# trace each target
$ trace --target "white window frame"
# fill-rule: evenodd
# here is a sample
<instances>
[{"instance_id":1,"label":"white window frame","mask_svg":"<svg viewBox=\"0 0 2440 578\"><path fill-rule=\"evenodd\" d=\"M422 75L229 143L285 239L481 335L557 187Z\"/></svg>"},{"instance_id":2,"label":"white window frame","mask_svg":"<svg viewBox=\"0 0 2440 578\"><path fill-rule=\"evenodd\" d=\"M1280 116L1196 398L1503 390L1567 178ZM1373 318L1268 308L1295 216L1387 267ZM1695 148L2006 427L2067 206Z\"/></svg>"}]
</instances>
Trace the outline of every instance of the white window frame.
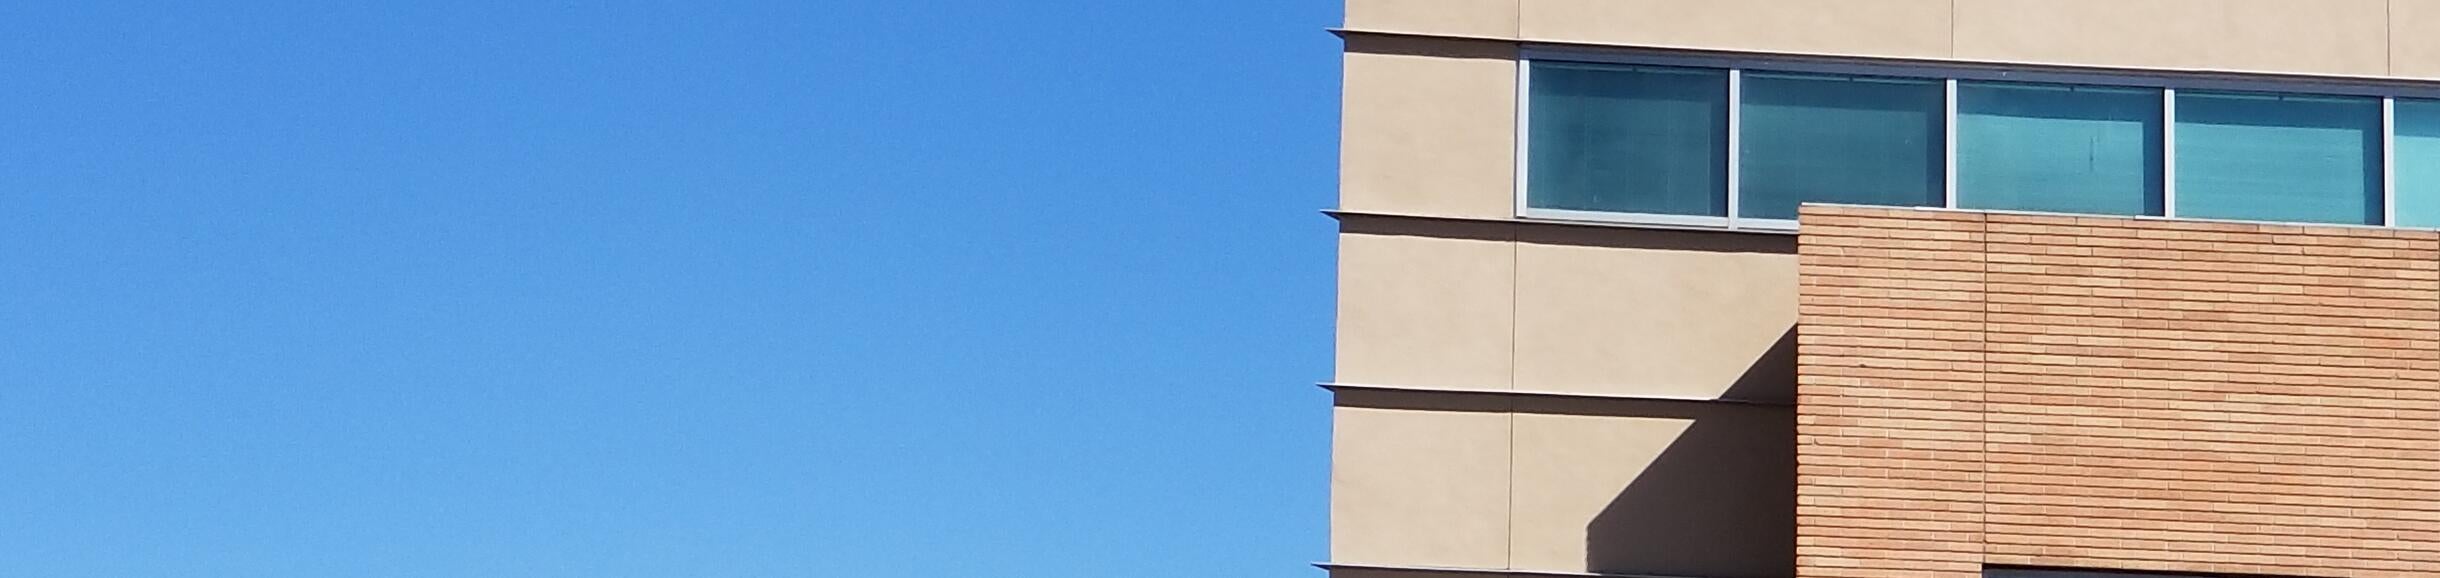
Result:
<instances>
[{"instance_id":1,"label":"white window frame","mask_svg":"<svg viewBox=\"0 0 2440 578\"><path fill-rule=\"evenodd\" d=\"M2162 98L2162 185L2163 197L2162 218L2177 219L2177 143L2176 139L2177 115L2177 88L2164 86L2161 90Z\"/></svg>"},{"instance_id":2,"label":"white window frame","mask_svg":"<svg viewBox=\"0 0 2440 578\"><path fill-rule=\"evenodd\" d=\"M2392 96L2384 96L2381 100L2381 148L2382 226L2397 228L2397 190L2395 180L2395 140L2396 133L2395 110L2396 98Z\"/></svg>"},{"instance_id":3,"label":"white window frame","mask_svg":"<svg viewBox=\"0 0 2440 578\"><path fill-rule=\"evenodd\" d=\"M1530 46L1521 49L1516 66L1515 123L1514 216L1522 220L1583 222L1656 227L1787 233L1797 230L1795 220L1741 218L1741 150L1743 77L1747 70L1941 80L1945 93L1943 125L1943 206L1918 208L1958 209L1957 161L1957 98L1959 81L2000 81L2161 90L2162 99L2162 215L2133 216L2138 219L2215 220L2182 218L2177 215L2176 100L2180 89L2378 98L2381 112L2381 222L2373 225L2258 221L2231 222L2320 226L2396 228L2396 190L2394 173L2395 105L2396 98L2440 99L2440 83L2316 77L2157 72L1962 63L1937 63L1637 49L1589 49L1574 47ZM1528 197L1532 67L1537 61L1717 69L1727 72L1726 216L1652 214L1533 208ZM2025 211L1992 211L2087 216L2092 214Z\"/></svg>"}]
</instances>

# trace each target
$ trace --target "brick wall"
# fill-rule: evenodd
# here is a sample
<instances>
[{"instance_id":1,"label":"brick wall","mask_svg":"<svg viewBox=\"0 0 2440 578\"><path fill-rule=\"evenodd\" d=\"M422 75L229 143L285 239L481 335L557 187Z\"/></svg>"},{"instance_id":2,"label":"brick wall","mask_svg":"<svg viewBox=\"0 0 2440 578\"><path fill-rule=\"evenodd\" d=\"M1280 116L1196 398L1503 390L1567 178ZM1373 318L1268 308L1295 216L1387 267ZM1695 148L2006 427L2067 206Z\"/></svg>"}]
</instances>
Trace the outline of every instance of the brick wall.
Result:
<instances>
[{"instance_id":1,"label":"brick wall","mask_svg":"<svg viewBox=\"0 0 2440 578\"><path fill-rule=\"evenodd\" d=\"M1984 564L2314 576L2425 576L2440 574L2440 233L2413 231L1810 206L1801 214L1798 447L1798 576L1977 576Z\"/></svg>"}]
</instances>

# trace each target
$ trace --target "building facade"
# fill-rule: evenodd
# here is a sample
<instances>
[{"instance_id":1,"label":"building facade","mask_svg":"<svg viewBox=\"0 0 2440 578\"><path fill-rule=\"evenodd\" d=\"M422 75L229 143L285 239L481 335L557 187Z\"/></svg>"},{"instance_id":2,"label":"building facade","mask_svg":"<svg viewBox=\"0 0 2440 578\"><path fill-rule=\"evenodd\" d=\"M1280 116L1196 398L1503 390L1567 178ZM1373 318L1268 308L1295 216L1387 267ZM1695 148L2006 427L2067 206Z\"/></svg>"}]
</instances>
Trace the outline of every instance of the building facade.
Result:
<instances>
[{"instance_id":1,"label":"building facade","mask_svg":"<svg viewBox=\"0 0 2440 578\"><path fill-rule=\"evenodd\" d=\"M2440 6L2440 0L1348 0L1346 26L1337 345L1329 573L1335 578L1554 576L1763 577L2440 576Z\"/></svg>"}]
</instances>

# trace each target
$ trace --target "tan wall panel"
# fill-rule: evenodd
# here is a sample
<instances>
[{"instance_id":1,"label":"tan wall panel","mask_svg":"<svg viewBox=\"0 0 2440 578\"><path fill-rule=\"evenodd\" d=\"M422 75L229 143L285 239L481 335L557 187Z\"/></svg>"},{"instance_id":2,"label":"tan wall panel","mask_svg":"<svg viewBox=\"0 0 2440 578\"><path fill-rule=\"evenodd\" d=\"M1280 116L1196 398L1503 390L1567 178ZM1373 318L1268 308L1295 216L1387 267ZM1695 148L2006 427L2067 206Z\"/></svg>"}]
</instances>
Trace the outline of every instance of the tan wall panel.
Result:
<instances>
[{"instance_id":1,"label":"tan wall panel","mask_svg":"<svg viewBox=\"0 0 2440 578\"><path fill-rule=\"evenodd\" d=\"M1349 0L1346 4L1346 27L1353 30L1500 38L1514 38L1517 32L1518 0Z\"/></svg>"},{"instance_id":2,"label":"tan wall panel","mask_svg":"<svg viewBox=\"0 0 2440 578\"><path fill-rule=\"evenodd\" d=\"M1514 165L1516 68L1514 44L1454 40L1350 36L1345 57L1340 208L1352 211L1451 217L1504 218L1514 215Z\"/></svg>"},{"instance_id":3,"label":"tan wall panel","mask_svg":"<svg viewBox=\"0 0 2440 578\"><path fill-rule=\"evenodd\" d=\"M1328 573L1329 578L1493 578L1510 575L1504 573L1462 572L1397 569L1344 567L1331 569Z\"/></svg>"},{"instance_id":4,"label":"tan wall panel","mask_svg":"<svg viewBox=\"0 0 2440 578\"><path fill-rule=\"evenodd\" d=\"M1539 41L1842 55L1942 58L1950 55L1950 4L1948 0L1857 0L1817 1L1757 0L1523 0L1519 22L1523 39Z\"/></svg>"},{"instance_id":5,"label":"tan wall panel","mask_svg":"<svg viewBox=\"0 0 2440 578\"><path fill-rule=\"evenodd\" d=\"M1519 414L1515 419L1514 498L1511 515L1511 556L1516 568L1560 572L1587 571L1591 564L1587 557L1589 527L1664 452L1693 424L1693 420L1621 417ZM1606 548L1633 544L1605 544Z\"/></svg>"},{"instance_id":6,"label":"tan wall panel","mask_svg":"<svg viewBox=\"0 0 2440 578\"><path fill-rule=\"evenodd\" d=\"M1332 478L1331 559L1334 563L1473 568L1503 568L1507 566L1510 439L1510 415L1490 413L1342 407L1334 409L1334 444Z\"/></svg>"},{"instance_id":7,"label":"tan wall panel","mask_svg":"<svg viewBox=\"0 0 2440 578\"><path fill-rule=\"evenodd\" d=\"M1794 364L1791 331L1796 319L1797 266L1794 255L1764 251L1791 249L1789 237L1647 230L1592 230L1529 228L1517 249L1516 388L1577 393L1702 398L1732 397L1779 401L1791 400Z\"/></svg>"},{"instance_id":8,"label":"tan wall panel","mask_svg":"<svg viewBox=\"0 0 2440 578\"><path fill-rule=\"evenodd\" d=\"M2395 76L2429 78L2440 78L2440 34L2435 34L2440 28L2440 0L2391 0L2389 8L2389 73Z\"/></svg>"},{"instance_id":9,"label":"tan wall panel","mask_svg":"<svg viewBox=\"0 0 2440 578\"><path fill-rule=\"evenodd\" d=\"M1539 571L1739 578L1778 578L1791 574L1793 555L1793 421L1786 408L1712 405L1700 408L1672 410L1670 418L1517 413L1511 553L1514 568Z\"/></svg>"},{"instance_id":10,"label":"tan wall panel","mask_svg":"<svg viewBox=\"0 0 2440 578\"><path fill-rule=\"evenodd\" d=\"M1513 343L1514 251L1509 225L1416 221L1401 221L1416 234L1345 233L1341 235L1339 308L1336 381L1347 383L1464 389L1497 390L1510 388Z\"/></svg>"},{"instance_id":11,"label":"tan wall panel","mask_svg":"<svg viewBox=\"0 0 2440 578\"><path fill-rule=\"evenodd\" d=\"M2385 0L1956 0L1955 54L1959 59L2139 68L2194 69L2339 75L2383 75L2388 71L2387 6Z\"/></svg>"}]
</instances>

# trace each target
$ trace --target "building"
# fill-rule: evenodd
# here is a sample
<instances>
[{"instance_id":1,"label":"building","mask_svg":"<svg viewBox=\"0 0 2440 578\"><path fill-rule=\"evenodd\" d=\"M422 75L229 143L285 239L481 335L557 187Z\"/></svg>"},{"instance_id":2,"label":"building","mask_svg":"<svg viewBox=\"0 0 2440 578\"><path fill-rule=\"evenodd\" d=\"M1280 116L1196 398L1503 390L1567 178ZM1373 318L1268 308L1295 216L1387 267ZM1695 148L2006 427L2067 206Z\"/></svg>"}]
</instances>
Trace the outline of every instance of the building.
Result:
<instances>
[{"instance_id":1,"label":"building","mask_svg":"<svg viewBox=\"0 0 2440 578\"><path fill-rule=\"evenodd\" d=\"M2440 0L1348 0L1346 25L1337 337L1329 574L1335 578L1558 576L1774 577L2440 576L2440 232L2440 32Z\"/></svg>"}]
</instances>

